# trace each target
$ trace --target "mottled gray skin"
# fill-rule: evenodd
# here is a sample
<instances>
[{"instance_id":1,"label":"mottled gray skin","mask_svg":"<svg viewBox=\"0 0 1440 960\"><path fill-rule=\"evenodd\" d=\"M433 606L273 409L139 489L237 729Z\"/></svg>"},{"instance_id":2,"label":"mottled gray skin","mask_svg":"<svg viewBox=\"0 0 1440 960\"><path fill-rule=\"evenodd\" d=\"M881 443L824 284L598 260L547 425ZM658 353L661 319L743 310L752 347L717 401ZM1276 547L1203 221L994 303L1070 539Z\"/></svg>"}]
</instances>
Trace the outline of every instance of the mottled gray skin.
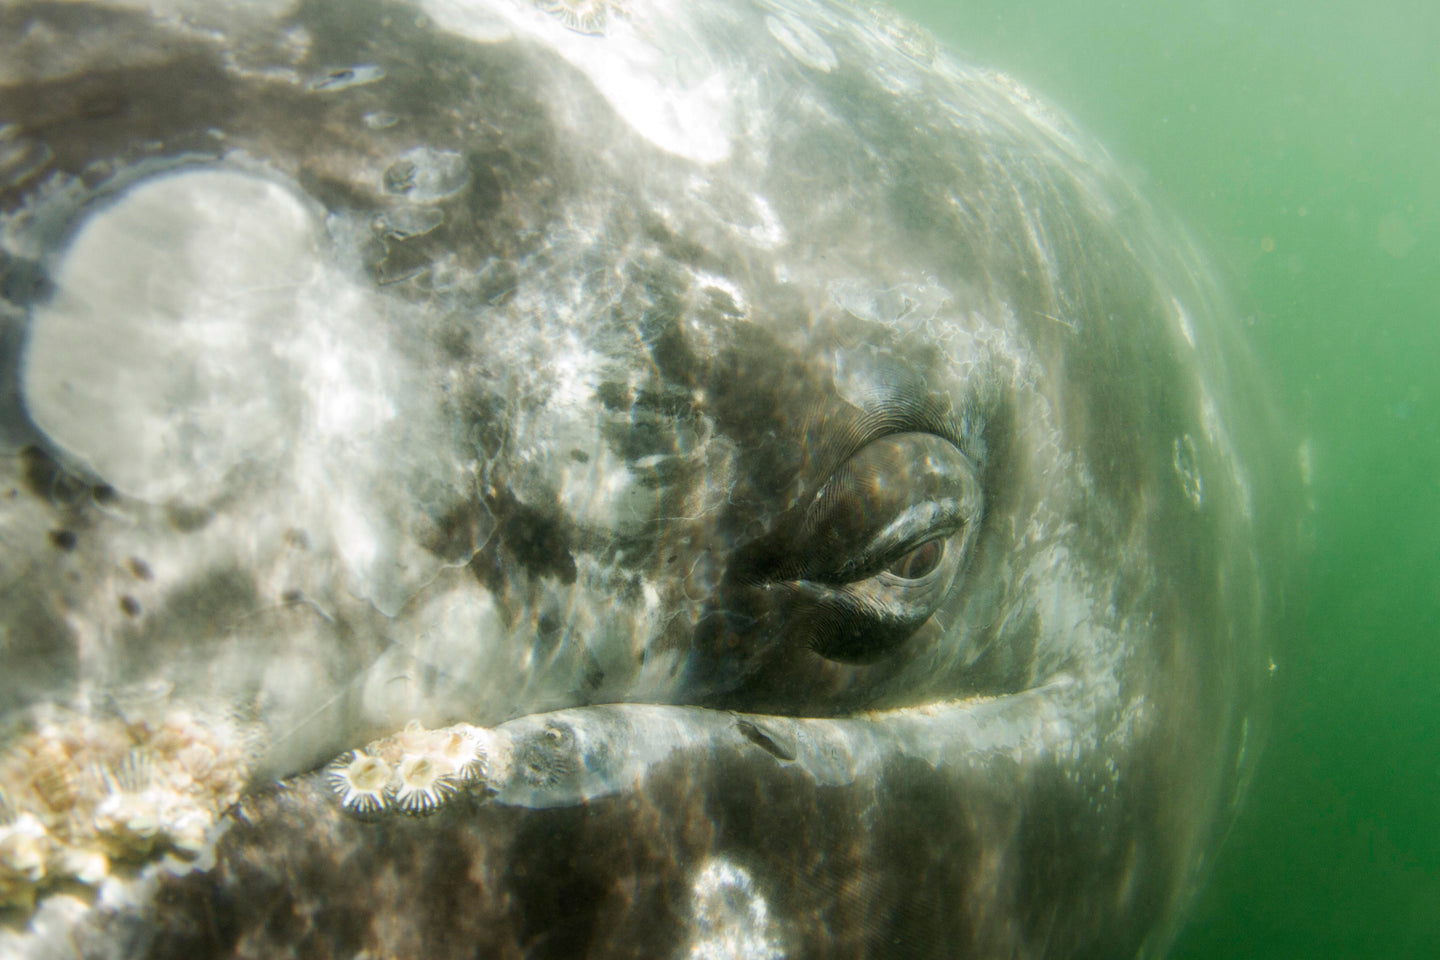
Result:
<instances>
[{"instance_id":1,"label":"mottled gray skin","mask_svg":"<svg viewBox=\"0 0 1440 960\"><path fill-rule=\"evenodd\" d=\"M1106 155L1006 76L961 65L888 13L799 2L429 3L167 4L0 4L0 267L6 367L0 371L1 709L158 685L179 703L224 704L260 726L253 792L233 813L212 868L158 878L137 903L92 909L66 935L83 953L152 956L1154 957L1163 954L1237 804L1256 752L1273 640L1282 619L1289 504L1260 394L1202 258L1127 187ZM87 231L155 183L271 191L248 208L298 218L277 244L277 299L207 341L183 309L161 373L122 376L151 352L132 313L94 316L95 350L62 310L85 277L102 274L108 304L160 285L187 249L183 237L137 265L81 254ZM429 819L349 817L315 768L414 719L510 729L527 766L507 785L465 791ZM188 396L154 380L211 357L222 363ZM215 415L200 403L227 368L243 371ZM156 453L138 440L173 428L178 440ZM904 537L881 529L918 503ZM61 390L68 356L85 367Z\"/></svg>"}]
</instances>

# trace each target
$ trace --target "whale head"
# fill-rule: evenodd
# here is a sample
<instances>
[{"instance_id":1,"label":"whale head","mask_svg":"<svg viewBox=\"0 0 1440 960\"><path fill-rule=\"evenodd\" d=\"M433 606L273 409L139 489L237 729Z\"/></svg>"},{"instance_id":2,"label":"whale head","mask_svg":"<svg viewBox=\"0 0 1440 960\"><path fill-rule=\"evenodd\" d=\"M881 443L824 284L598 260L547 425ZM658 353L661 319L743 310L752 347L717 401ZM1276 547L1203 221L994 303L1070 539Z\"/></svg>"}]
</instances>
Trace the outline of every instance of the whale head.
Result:
<instances>
[{"instance_id":1,"label":"whale head","mask_svg":"<svg viewBox=\"0 0 1440 960\"><path fill-rule=\"evenodd\" d=\"M40 955L57 936L122 955L690 956L1157 956L1164 952L1241 796L1260 743L1273 646L1288 613L1289 473L1227 299L1187 234L1138 196L1104 152L1008 75L962 63L883 9L820 3L698 0L39 3L0 5L0 540L0 708L9 719L0 754L0 900L17 919L0 937L15 955Z\"/></svg>"}]
</instances>

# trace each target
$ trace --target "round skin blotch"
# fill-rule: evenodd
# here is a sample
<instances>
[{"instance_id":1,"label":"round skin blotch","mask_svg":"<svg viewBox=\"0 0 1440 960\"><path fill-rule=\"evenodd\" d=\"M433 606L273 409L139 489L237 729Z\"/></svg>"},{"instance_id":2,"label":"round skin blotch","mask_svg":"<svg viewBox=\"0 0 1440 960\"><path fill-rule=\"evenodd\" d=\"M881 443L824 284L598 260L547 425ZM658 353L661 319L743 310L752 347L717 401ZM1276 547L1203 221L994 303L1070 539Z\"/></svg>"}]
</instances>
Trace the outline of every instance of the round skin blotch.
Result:
<instances>
[{"instance_id":1,"label":"round skin blotch","mask_svg":"<svg viewBox=\"0 0 1440 960\"><path fill-rule=\"evenodd\" d=\"M522 740L515 745L514 760L514 773L522 783L532 788L541 790L559 786L576 772L576 761L574 756L575 738L573 731L559 724L547 724L543 730Z\"/></svg>"},{"instance_id":2,"label":"round skin blotch","mask_svg":"<svg viewBox=\"0 0 1440 960\"><path fill-rule=\"evenodd\" d=\"M23 399L30 418L51 440L125 495L156 504L179 496L192 503L209 499L241 463L273 461L285 448L288 372L273 345L296 320L295 289L311 282L317 259L317 227L308 208L286 189L270 181L238 172L210 170L168 174L139 184L85 221L54 269L55 294L32 312L21 372Z\"/></svg>"}]
</instances>

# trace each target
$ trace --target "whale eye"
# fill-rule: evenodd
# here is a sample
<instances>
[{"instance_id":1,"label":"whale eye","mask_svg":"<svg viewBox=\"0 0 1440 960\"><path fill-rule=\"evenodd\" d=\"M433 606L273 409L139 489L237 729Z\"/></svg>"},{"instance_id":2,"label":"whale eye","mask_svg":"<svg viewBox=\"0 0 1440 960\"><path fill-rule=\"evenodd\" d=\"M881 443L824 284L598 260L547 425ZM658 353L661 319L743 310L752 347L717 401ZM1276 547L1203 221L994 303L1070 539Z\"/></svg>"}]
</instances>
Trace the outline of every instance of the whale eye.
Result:
<instances>
[{"instance_id":1,"label":"whale eye","mask_svg":"<svg viewBox=\"0 0 1440 960\"><path fill-rule=\"evenodd\" d=\"M929 574L939 566L945 551L945 540L934 538L925 542L906 553L886 568L888 572L899 578L907 580L918 580Z\"/></svg>"},{"instance_id":2,"label":"whale eye","mask_svg":"<svg viewBox=\"0 0 1440 960\"><path fill-rule=\"evenodd\" d=\"M908 641L953 596L981 527L983 497L977 465L953 442L933 433L901 432L877 438L859 448L828 475L811 496L794 507L763 536L741 546L732 557L713 602L697 623L687 671L697 699L748 710L773 710L778 702L793 704L798 692L822 674L810 674L819 659L854 665L876 664ZM834 698L825 701L825 710L837 707Z\"/></svg>"},{"instance_id":3,"label":"whale eye","mask_svg":"<svg viewBox=\"0 0 1440 960\"><path fill-rule=\"evenodd\" d=\"M802 632L806 645L823 656L840 662L871 663L897 647L939 608L959 576L979 525L982 501L977 471L968 457L949 441L928 433L900 433L871 442L846 461L823 485L807 508L791 545L798 562L773 576L801 601L790 616L803 622L790 628Z\"/></svg>"}]
</instances>

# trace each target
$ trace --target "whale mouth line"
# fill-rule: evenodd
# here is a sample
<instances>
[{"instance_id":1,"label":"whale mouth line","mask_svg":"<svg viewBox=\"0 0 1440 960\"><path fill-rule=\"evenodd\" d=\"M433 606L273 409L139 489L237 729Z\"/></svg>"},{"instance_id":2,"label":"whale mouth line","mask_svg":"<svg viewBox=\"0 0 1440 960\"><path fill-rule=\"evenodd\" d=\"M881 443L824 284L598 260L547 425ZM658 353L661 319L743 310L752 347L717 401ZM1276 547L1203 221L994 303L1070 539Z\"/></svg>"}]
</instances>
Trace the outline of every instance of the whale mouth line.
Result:
<instances>
[{"instance_id":1,"label":"whale mouth line","mask_svg":"<svg viewBox=\"0 0 1440 960\"><path fill-rule=\"evenodd\" d=\"M413 722L398 733L342 755L324 773L344 808L367 817L391 810L427 813L440 809L456 794L480 795L506 806L537 808L567 807L639 790L654 773L678 763L690 770L726 761L781 763L820 786L841 787L878 776L898 759L920 761L937 770L969 768L1001 755L1022 764L1058 752L1074 739L1074 729L1062 699L1075 681L1061 677L1019 692L827 718L742 713L700 706L627 703L597 704L524 715L487 729L464 723L431 729ZM425 792L423 801L410 802L418 792Z\"/></svg>"}]
</instances>

